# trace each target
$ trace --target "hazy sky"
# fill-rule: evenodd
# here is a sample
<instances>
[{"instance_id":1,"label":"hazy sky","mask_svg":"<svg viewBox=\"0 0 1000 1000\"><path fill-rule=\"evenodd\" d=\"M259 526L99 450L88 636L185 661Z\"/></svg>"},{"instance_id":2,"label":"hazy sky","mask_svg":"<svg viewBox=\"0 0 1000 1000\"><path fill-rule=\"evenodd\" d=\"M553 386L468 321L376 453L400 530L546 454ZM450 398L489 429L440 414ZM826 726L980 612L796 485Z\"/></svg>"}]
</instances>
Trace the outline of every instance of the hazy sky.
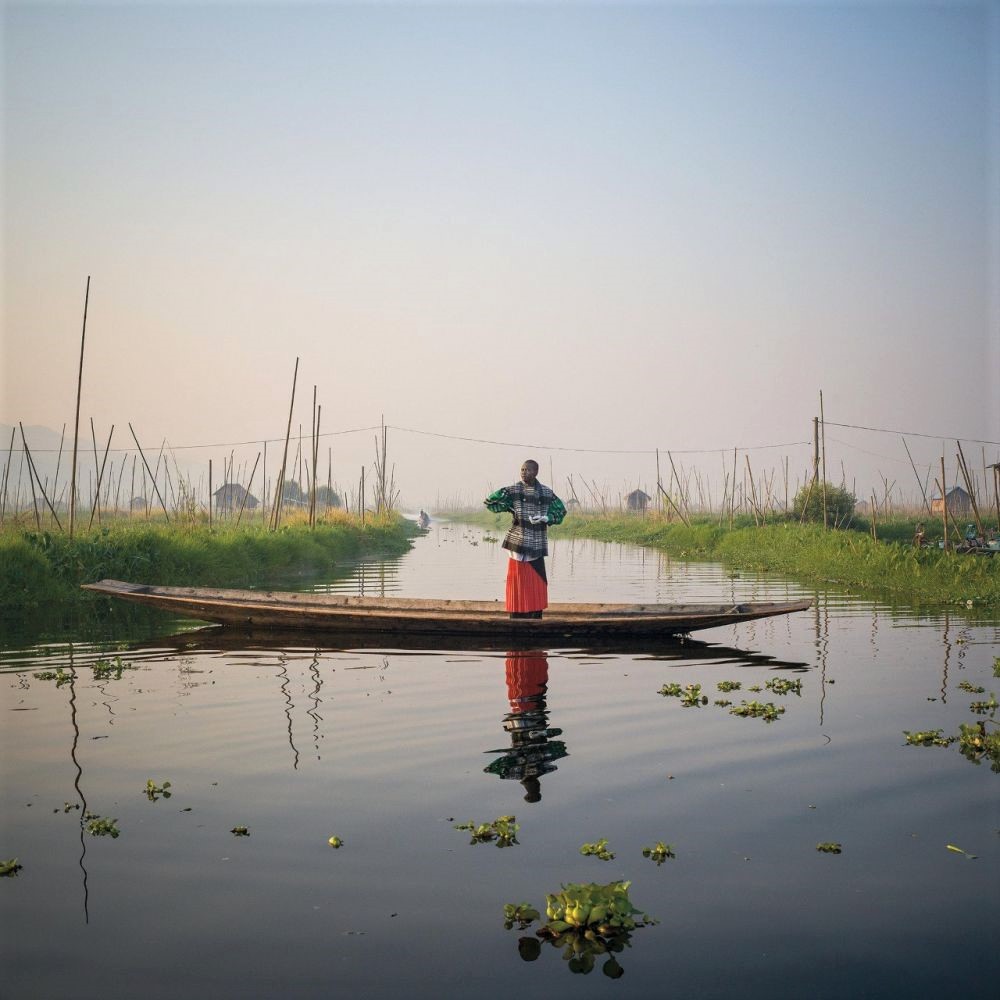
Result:
<instances>
[{"instance_id":1,"label":"hazy sky","mask_svg":"<svg viewBox=\"0 0 1000 1000\"><path fill-rule=\"evenodd\" d=\"M3 4L3 314L0 422L72 427L84 290L92 274L81 417L125 447L130 420L145 446L219 444L177 456L220 463L228 443L284 437L295 356L301 357L295 423L309 427L314 383L329 432L377 424L582 451L531 449L562 493L567 472L619 487L654 481L654 456L600 454L600 450L689 452L682 461L721 476L721 449L807 441L822 388L828 421L943 435L950 464L954 438L1000 440L1000 0L964 3L586 4ZM404 497L414 502L480 494L514 478L526 448L467 444L392 430L389 450ZM899 437L828 427L828 473L868 491L880 472L916 489ZM353 482L374 451L369 432L328 438L337 482ZM809 445L750 452L755 469L790 460L793 479L810 463ZM909 438L919 462L941 454L942 442Z\"/></svg>"}]
</instances>

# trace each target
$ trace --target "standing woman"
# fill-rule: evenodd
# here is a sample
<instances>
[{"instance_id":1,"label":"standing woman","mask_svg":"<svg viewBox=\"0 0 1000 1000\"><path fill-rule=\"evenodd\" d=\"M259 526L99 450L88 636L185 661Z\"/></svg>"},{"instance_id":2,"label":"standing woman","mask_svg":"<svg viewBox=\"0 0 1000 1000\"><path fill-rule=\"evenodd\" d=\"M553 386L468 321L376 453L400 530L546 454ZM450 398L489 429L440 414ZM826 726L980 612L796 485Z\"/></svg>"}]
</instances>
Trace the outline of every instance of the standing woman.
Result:
<instances>
[{"instance_id":1,"label":"standing woman","mask_svg":"<svg viewBox=\"0 0 1000 1000\"><path fill-rule=\"evenodd\" d=\"M501 546L510 552L506 587L506 608L513 618L541 618L543 609L547 607L547 580L543 558L548 554L547 525L560 523L566 515L565 506L550 487L537 482L538 462L528 458L521 466L519 482L491 493L484 501L485 506L495 513L511 512L514 520Z\"/></svg>"}]
</instances>

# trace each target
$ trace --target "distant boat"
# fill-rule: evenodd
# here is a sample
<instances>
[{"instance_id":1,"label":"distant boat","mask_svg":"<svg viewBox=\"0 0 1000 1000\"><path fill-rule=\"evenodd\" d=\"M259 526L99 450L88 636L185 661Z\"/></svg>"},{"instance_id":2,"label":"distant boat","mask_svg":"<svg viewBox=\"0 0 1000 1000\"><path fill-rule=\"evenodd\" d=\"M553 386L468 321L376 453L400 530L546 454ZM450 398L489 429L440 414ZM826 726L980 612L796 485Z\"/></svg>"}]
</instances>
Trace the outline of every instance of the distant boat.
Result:
<instances>
[{"instance_id":1,"label":"distant boat","mask_svg":"<svg viewBox=\"0 0 1000 1000\"><path fill-rule=\"evenodd\" d=\"M397 636L435 636L562 641L659 638L807 610L812 601L711 604L647 604L573 603L551 604L541 619L511 619L501 602L360 597L296 592L150 586L105 579L97 583L83 585L83 589L165 610L185 617L253 630L269 629Z\"/></svg>"}]
</instances>

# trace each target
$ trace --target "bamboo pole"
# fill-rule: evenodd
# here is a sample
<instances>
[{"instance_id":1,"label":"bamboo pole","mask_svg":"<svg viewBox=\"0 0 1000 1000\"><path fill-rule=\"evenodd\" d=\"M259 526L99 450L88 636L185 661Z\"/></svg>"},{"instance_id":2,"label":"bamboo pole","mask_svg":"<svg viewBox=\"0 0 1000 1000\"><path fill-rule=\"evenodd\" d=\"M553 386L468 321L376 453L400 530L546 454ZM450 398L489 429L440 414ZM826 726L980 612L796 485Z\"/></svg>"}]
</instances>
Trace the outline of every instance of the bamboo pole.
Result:
<instances>
[{"instance_id":1,"label":"bamboo pole","mask_svg":"<svg viewBox=\"0 0 1000 1000\"><path fill-rule=\"evenodd\" d=\"M923 498L924 505L929 516L933 515L926 495L926 491L922 482L918 474L905 438L900 436L903 443L916 479L921 490L921 494Z\"/></svg>"},{"instance_id":2,"label":"bamboo pole","mask_svg":"<svg viewBox=\"0 0 1000 1000\"><path fill-rule=\"evenodd\" d=\"M15 429L12 427L7 459L3 477L2 495L0 495L0 524L2 524L5 516L8 486L12 456L12 452L15 433Z\"/></svg>"},{"instance_id":3,"label":"bamboo pole","mask_svg":"<svg viewBox=\"0 0 1000 1000\"><path fill-rule=\"evenodd\" d=\"M85 338L86 324L89 299L90 276L88 274L85 296L78 377L74 439L74 446L71 473L70 496L70 513L69 536L72 540L74 532L76 499L76 479L78 444L78 435Z\"/></svg>"},{"instance_id":4,"label":"bamboo pole","mask_svg":"<svg viewBox=\"0 0 1000 1000\"><path fill-rule=\"evenodd\" d=\"M963 450L960 441L956 441L958 448L958 457L961 470L968 489L978 533L980 538L984 537L983 523L980 514L975 494L975 488L965 459Z\"/></svg>"},{"instance_id":5,"label":"bamboo pole","mask_svg":"<svg viewBox=\"0 0 1000 1000\"><path fill-rule=\"evenodd\" d=\"M942 498L942 510L944 541L944 550L948 551L949 547L948 516L948 510L945 473L945 462L943 454L940 461L941 465L941 481L937 484Z\"/></svg>"},{"instance_id":6,"label":"bamboo pole","mask_svg":"<svg viewBox=\"0 0 1000 1000\"><path fill-rule=\"evenodd\" d=\"M166 505L162 496L155 478L150 470L153 488L161 504L167 523L169 523L169 516ZM140 456L147 471L149 471L149 467L143 451L132 426L129 421L129 428L137 447ZM147 507L147 518L148 516L148 505Z\"/></svg>"},{"instance_id":7,"label":"bamboo pole","mask_svg":"<svg viewBox=\"0 0 1000 1000\"><path fill-rule=\"evenodd\" d=\"M21 432L24 455L28 458L29 476L29 484L31 491L36 527L37 532L41 530L40 519L34 482L33 463L26 442L23 430L23 426L19 423Z\"/></svg>"},{"instance_id":8,"label":"bamboo pole","mask_svg":"<svg viewBox=\"0 0 1000 1000\"><path fill-rule=\"evenodd\" d=\"M822 476L823 520L825 529L829 528L828 521L827 496L827 477L826 462L825 439L825 422L822 390L821 389L819 394L820 402L821 443L822 451Z\"/></svg>"},{"instance_id":9,"label":"bamboo pole","mask_svg":"<svg viewBox=\"0 0 1000 1000\"><path fill-rule=\"evenodd\" d=\"M284 479L294 404L299 358L296 357L291 398L284 450L278 481L274 504L272 511L271 530L276 530L280 517Z\"/></svg>"},{"instance_id":10,"label":"bamboo pole","mask_svg":"<svg viewBox=\"0 0 1000 1000\"><path fill-rule=\"evenodd\" d=\"M736 481L737 453L737 448L734 447L733 467L730 500L730 531L734 526L735 503Z\"/></svg>"},{"instance_id":11,"label":"bamboo pole","mask_svg":"<svg viewBox=\"0 0 1000 1000\"><path fill-rule=\"evenodd\" d=\"M213 525L213 502L214 498L213 489L213 469L212 460L210 457L208 469L208 501L209 527L211 531Z\"/></svg>"},{"instance_id":12,"label":"bamboo pole","mask_svg":"<svg viewBox=\"0 0 1000 1000\"><path fill-rule=\"evenodd\" d=\"M242 515L252 484L258 463L260 461L261 455L259 451L249 481L244 493L237 519L237 528L239 525Z\"/></svg>"},{"instance_id":13,"label":"bamboo pole","mask_svg":"<svg viewBox=\"0 0 1000 1000\"><path fill-rule=\"evenodd\" d=\"M686 526L690 527L690 524L683 513L670 496L663 488L661 483L657 484L659 490L677 513L681 520Z\"/></svg>"},{"instance_id":14,"label":"bamboo pole","mask_svg":"<svg viewBox=\"0 0 1000 1000\"><path fill-rule=\"evenodd\" d=\"M114 425L112 424L97 479L97 491L98 502L96 506L99 526L101 522L101 512L99 498L100 490L114 429ZM94 510L92 508L90 521L88 525L88 532L92 526L94 514ZM92 436L93 434L93 422L91 417ZM95 450L95 468L96 466L96 448ZM96 436L94 439L96 444Z\"/></svg>"},{"instance_id":15,"label":"bamboo pole","mask_svg":"<svg viewBox=\"0 0 1000 1000\"><path fill-rule=\"evenodd\" d=\"M29 478L33 477L37 480L43 498L61 532L63 529L55 510L39 477L32 458L29 447L27 446L26 439L20 420L18 425L20 429L24 451L28 461L29 469ZM36 522L40 530L40 523L37 510L37 502L36 504ZM33 499L34 501L34 489L32 486Z\"/></svg>"}]
</instances>

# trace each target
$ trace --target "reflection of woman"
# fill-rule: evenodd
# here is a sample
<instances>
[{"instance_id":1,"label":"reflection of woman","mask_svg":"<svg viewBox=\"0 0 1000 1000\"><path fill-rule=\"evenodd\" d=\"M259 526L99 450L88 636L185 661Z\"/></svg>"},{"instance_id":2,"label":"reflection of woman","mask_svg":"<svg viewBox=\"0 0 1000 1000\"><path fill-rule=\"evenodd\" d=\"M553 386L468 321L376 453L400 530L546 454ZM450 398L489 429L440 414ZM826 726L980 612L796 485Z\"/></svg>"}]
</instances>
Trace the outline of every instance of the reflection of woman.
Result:
<instances>
[{"instance_id":1,"label":"reflection of woman","mask_svg":"<svg viewBox=\"0 0 1000 1000\"><path fill-rule=\"evenodd\" d=\"M540 776L557 769L553 761L567 756L565 744L552 738L561 735L561 729L548 728L548 715L545 699L548 677L548 665L546 653L538 651L509 652L506 661L506 677L510 710L504 719L504 728L510 735L511 747L498 752L504 753L483 770L505 779L519 780L525 789L525 802L536 802L541 799Z\"/></svg>"},{"instance_id":2,"label":"reflection of woman","mask_svg":"<svg viewBox=\"0 0 1000 1000\"><path fill-rule=\"evenodd\" d=\"M506 588L506 608L513 618L540 618L547 605L547 582L544 559L547 554L547 525L561 523L566 513L563 503L550 488L537 481L538 463L528 458L521 466L519 482L491 493L483 503L494 513L510 512L514 519L501 546L510 552Z\"/></svg>"}]
</instances>

